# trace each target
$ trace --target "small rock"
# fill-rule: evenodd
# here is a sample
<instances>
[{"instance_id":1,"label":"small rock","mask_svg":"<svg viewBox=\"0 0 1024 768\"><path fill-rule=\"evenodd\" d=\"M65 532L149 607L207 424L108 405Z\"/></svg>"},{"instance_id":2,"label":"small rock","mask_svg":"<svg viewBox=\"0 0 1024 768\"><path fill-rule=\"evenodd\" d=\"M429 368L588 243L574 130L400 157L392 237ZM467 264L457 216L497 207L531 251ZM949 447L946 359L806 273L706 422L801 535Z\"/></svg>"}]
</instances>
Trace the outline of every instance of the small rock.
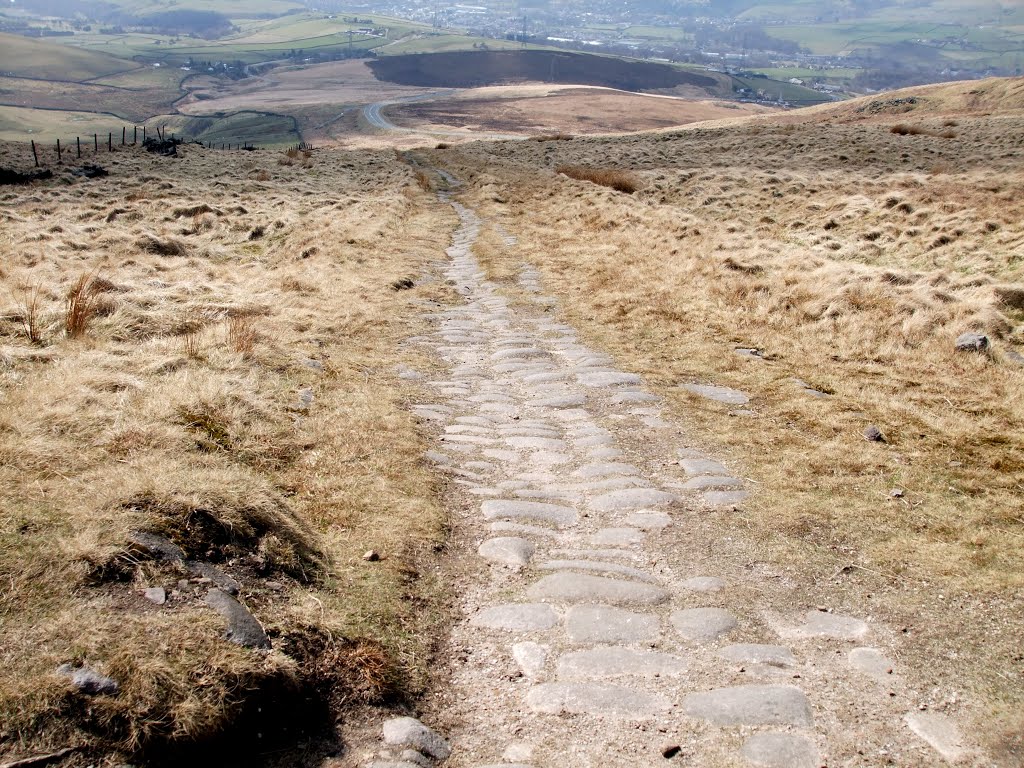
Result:
<instances>
[{"instance_id":1,"label":"small rock","mask_svg":"<svg viewBox=\"0 0 1024 768\"><path fill-rule=\"evenodd\" d=\"M447 741L434 731L415 718L409 717L398 717L385 722L382 728L384 742L391 746L409 747L438 760L445 760L451 753L451 749Z\"/></svg>"},{"instance_id":2,"label":"small rock","mask_svg":"<svg viewBox=\"0 0 1024 768\"><path fill-rule=\"evenodd\" d=\"M978 352L984 352L990 347L990 340L986 335L974 333L965 333L958 337L955 344L955 348L959 351Z\"/></svg>"},{"instance_id":3,"label":"small rock","mask_svg":"<svg viewBox=\"0 0 1024 768\"><path fill-rule=\"evenodd\" d=\"M889 491L889 496L894 499L903 498L905 494L904 490L899 488L895 488Z\"/></svg>"},{"instance_id":4,"label":"small rock","mask_svg":"<svg viewBox=\"0 0 1024 768\"><path fill-rule=\"evenodd\" d=\"M143 594L146 599L157 605L162 605L166 603L167 596L165 588L159 587L151 587L144 590Z\"/></svg>"},{"instance_id":5,"label":"small rock","mask_svg":"<svg viewBox=\"0 0 1024 768\"><path fill-rule=\"evenodd\" d=\"M108 695L113 696L117 694L119 689L119 684L112 678L102 675L87 667L74 667L70 664L62 664L56 669L57 674L70 679L71 683L81 692L87 695Z\"/></svg>"},{"instance_id":6,"label":"small rock","mask_svg":"<svg viewBox=\"0 0 1024 768\"><path fill-rule=\"evenodd\" d=\"M143 550L151 557L158 560L181 561L185 559L184 552L176 545L167 538L161 535L142 531L136 531L131 534L131 542Z\"/></svg>"},{"instance_id":7,"label":"small rock","mask_svg":"<svg viewBox=\"0 0 1024 768\"><path fill-rule=\"evenodd\" d=\"M886 439L881 431L877 426L871 425L864 430L863 436L865 440L872 442L886 442Z\"/></svg>"},{"instance_id":8,"label":"small rock","mask_svg":"<svg viewBox=\"0 0 1024 768\"><path fill-rule=\"evenodd\" d=\"M380 556L379 553L373 550L370 550L363 554L362 560L369 562L376 562L380 560Z\"/></svg>"},{"instance_id":9,"label":"small rock","mask_svg":"<svg viewBox=\"0 0 1024 768\"><path fill-rule=\"evenodd\" d=\"M221 589L213 588L208 592L205 602L227 620L228 626L226 633L226 639L244 647L267 649L271 648L271 643L263 628L255 617L233 597Z\"/></svg>"},{"instance_id":10,"label":"small rock","mask_svg":"<svg viewBox=\"0 0 1024 768\"><path fill-rule=\"evenodd\" d=\"M300 358L300 364L307 368L319 372L324 372L324 367L323 363L317 360L309 358Z\"/></svg>"},{"instance_id":11,"label":"small rock","mask_svg":"<svg viewBox=\"0 0 1024 768\"><path fill-rule=\"evenodd\" d=\"M187 561L186 566L192 574L206 580L215 586L231 595L238 595L241 590L241 583L230 576L224 573L217 567L209 563L192 561Z\"/></svg>"}]
</instances>

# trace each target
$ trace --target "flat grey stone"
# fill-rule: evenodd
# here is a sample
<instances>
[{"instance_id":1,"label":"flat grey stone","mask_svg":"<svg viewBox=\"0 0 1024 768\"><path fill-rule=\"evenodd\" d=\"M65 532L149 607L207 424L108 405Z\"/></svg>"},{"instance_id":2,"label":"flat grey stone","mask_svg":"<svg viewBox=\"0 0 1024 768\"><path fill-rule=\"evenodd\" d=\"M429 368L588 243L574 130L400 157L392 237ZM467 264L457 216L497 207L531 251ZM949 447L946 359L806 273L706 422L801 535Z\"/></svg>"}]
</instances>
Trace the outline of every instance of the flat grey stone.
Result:
<instances>
[{"instance_id":1,"label":"flat grey stone","mask_svg":"<svg viewBox=\"0 0 1024 768\"><path fill-rule=\"evenodd\" d=\"M662 588L647 584L626 581L599 576L566 572L559 572L544 577L530 587L528 593L532 599L565 602L586 602L605 603L615 605L655 605L666 601L670 594Z\"/></svg>"},{"instance_id":2,"label":"flat grey stone","mask_svg":"<svg viewBox=\"0 0 1024 768\"><path fill-rule=\"evenodd\" d=\"M662 696L615 685L588 683L548 683L533 687L527 695L527 705L535 712L549 714L590 714L642 720L651 718L667 711L671 708L670 702Z\"/></svg>"},{"instance_id":3,"label":"flat grey stone","mask_svg":"<svg viewBox=\"0 0 1024 768\"><path fill-rule=\"evenodd\" d=\"M683 702L683 710L688 716L705 720L717 725L726 726L789 725L809 727L814 723L810 704L805 695L799 688L789 686L743 685L687 695Z\"/></svg>"},{"instance_id":4,"label":"flat grey stone","mask_svg":"<svg viewBox=\"0 0 1024 768\"><path fill-rule=\"evenodd\" d=\"M511 436L503 438L504 442L512 448L522 450L541 450L562 451L567 448L565 441L556 438L521 436Z\"/></svg>"},{"instance_id":5,"label":"flat grey stone","mask_svg":"<svg viewBox=\"0 0 1024 768\"><path fill-rule=\"evenodd\" d=\"M660 620L657 616L632 612L606 605L578 605L570 608L566 614L566 630L571 643L578 644L608 643L615 644L643 644L655 642L660 635Z\"/></svg>"},{"instance_id":6,"label":"flat grey stone","mask_svg":"<svg viewBox=\"0 0 1024 768\"><path fill-rule=\"evenodd\" d=\"M486 520L505 519L527 519L547 522L561 528L567 527L575 524L579 518L576 511L571 508L557 505L538 502L503 500L490 500L483 502L481 509Z\"/></svg>"},{"instance_id":7,"label":"flat grey stone","mask_svg":"<svg viewBox=\"0 0 1024 768\"><path fill-rule=\"evenodd\" d=\"M855 640L864 637L867 633L869 628L866 622L856 618L818 611L809 611L806 615L806 621L800 631L802 635L825 637L846 640Z\"/></svg>"},{"instance_id":8,"label":"flat grey stone","mask_svg":"<svg viewBox=\"0 0 1024 768\"><path fill-rule=\"evenodd\" d=\"M510 603L484 609L474 614L470 619L470 624L474 626L518 632L541 631L554 627L558 621L558 615L550 605L535 603Z\"/></svg>"},{"instance_id":9,"label":"flat grey stone","mask_svg":"<svg viewBox=\"0 0 1024 768\"><path fill-rule=\"evenodd\" d=\"M496 537L483 542L478 549L478 555L490 561L515 567L522 567L528 564L536 549L533 543L521 538L511 537Z\"/></svg>"},{"instance_id":10,"label":"flat grey stone","mask_svg":"<svg viewBox=\"0 0 1024 768\"><path fill-rule=\"evenodd\" d=\"M552 570L561 571L566 570L595 572L599 573L623 576L650 583L658 583L659 579L651 574L630 566L614 563L574 559L575 560L558 560L545 562L538 567L542 570Z\"/></svg>"},{"instance_id":11,"label":"flat grey stone","mask_svg":"<svg viewBox=\"0 0 1024 768\"><path fill-rule=\"evenodd\" d=\"M671 524L671 518L667 513L656 511L637 511L626 516L625 522L640 529L645 531L654 530L661 530Z\"/></svg>"},{"instance_id":12,"label":"flat grey stone","mask_svg":"<svg viewBox=\"0 0 1024 768\"><path fill-rule=\"evenodd\" d=\"M939 713L927 712L914 712L905 715L905 721L910 730L927 743L946 760L952 763L963 759L970 751L963 737L955 723L948 717Z\"/></svg>"},{"instance_id":13,"label":"flat grey stone","mask_svg":"<svg viewBox=\"0 0 1024 768\"><path fill-rule=\"evenodd\" d=\"M548 653L547 647L531 641L525 641L513 645L511 650L514 659L527 677L535 678L542 673L546 664Z\"/></svg>"},{"instance_id":14,"label":"flat grey stone","mask_svg":"<svg viewBox=\"0 0 1024 768\"><path fill-rule=\"evenodd\" d=\"M670 621L675 629L683 638L692 642L704 643L713 641L720 636L737 627L737 621L730 612L720 608L694 608L676 611L671 614Z\"/></svg>"},{"instance_id":15,"label":"flat grey stone","mask_svg":"<svg viewBox=\"0 0 1024 768\"><path fill-rule=\"evenodd\" d=\"M713 507L725 507L737 505L743 502L750 494L744 490L734 490L732 491L708 491L703 494L704 501Z\"/></svg>"},{"instance_id":16,"label":"flat grey stone","mask_svg":"<svg viewBox=\"0 0 1024 768\"><path fill-rule=\"evenodd\" d=\"M437 760L445 760L451 753L451 748L445 739L415 718L407 717L397 717L384 722L382 728L384 743L390 746L410 747Z\"/></svg>"},{"instance_id":17,"label":"flat grey stone","mask_svg":"<svg viewBox=\"0 0 1024 768\"><path fill-rule=\"evenodd\" d=\"M599 372L581 373L577 375L577 380L585 386L597 388L598 387L605 387L640 384L641 380L639 375L612 371L597 371Z\"/></svg>"},{"instance_id":18,"label":"flat grey stone","mask_svg":"<svg viewBox=\"0 0 1024 768\"><path fill-rule=\"evenodd\" d=\"M86 666L76 667L66 663L59 666L56 670L57 675L68 678L73 686L82 693L89 696L102 695L115 696L119 691L119 685L117 681L110 677L100 674Z\"/></svg>"},{"instance_id":19,"label":"flat grey stone","mask_svg":"<svg viewBox=\"0 0 1024 768\"><path fill-rule=\"evenodd\" d=\"M731 661L743 664L756 663L779 667L794 666L797 662L790 649L783 646L759 644L736 644L724 647L719 652L721 656Z\"/></svg>"},{"instance_id":20,"label":"flat grey stone","mask_svg":"<svg viewBox=\"0 0 1024 768\"><path fill-rule=\"evenodd\" d=\"M888 659L877 649L862 647L852 649L848 655L848 661L853 668L879 682L888 682L894 679L892 662Z\"/></svg>"},{"instance_id":21,"label":"flat grey stone","mask_svg":"<svg viewBox=\"0 0 1024 768\"><path fill-rule=\"evenodd\" d=\"M682 582L681 586L687 590L699 592L716 592L726 587L726 582L720 578L714 577L693 577Z\"/></svg>"},{"instance_id":22,"label":"flat grey stone","mask_svg":"<svg viewBox=\"0 0 1024 768\"><path fill-rule=\"evenodd\" d=\"M226 639L243 647L266 649L271 648L271 643L262 626L250 612L228 593L218 588L211 588L204 601L227 621Z\"/></svg>"},{"instance_id":23,"label":"flat grey stone","mask_svg":"<svg viewBox=\"0 0 1024 768\"><path fill-rule=\"evenodd\" d=\"M684 660L676 656L656 651L611 647L592 649L564 654L559 660L557 666L557 674L559 678L583 678L587 679L625 676L648 677L659 677L676 676L685 673L687 666Z\"/></svg>"},{"instance_id":24,"label":"flat grey stone","mask_svg":"<svg viewBox=\"0 0 1024 768\"><path fill-rule=\"evenodd\" d=\"M144 589L143 593L144 598L157 605L162 605L166 603L167 596L166 591L163 587L152 587Z\"/></svg>"},{"instance_id":25,"label":"flat grey stone","mask_svg":"<svg viewBox=\"0 0 1024 768\"><path fill-rule=\"evenodd\" d=\"M133 531L130 536L130 543L154 559L180 562L185 560L185 554L181 549L167 538L161 535L142 531Z\"/></svg>"},{"instance_id":26,"label":"flat grey stone","mask_svg":"<svg viewBox=\"0 0 1024 768\"><path fill-rule=\"evenodd\" d=\"M578 477L584 479L602 478L610 476L621 475L636 475L640 474L639 470L634 466L630 464L617 462L603 462L597 463L587 464L576 470L573 474Z\"/></svg>"},{"instance_id":27,"label":"flat grey stone","mask_svg":"<svg viewBox=\"0 0 1024 768\"><path fill-rule=\"evenodd\" d=\"M684 458L680 460L679 464L688 475L729 475L728 469L722 463L706 458Z\"/></svg>"},{"instance_id":28,"label":"flat grey stone","mask_svg":"<svg viewBox=\"0 0 1024 768\"><path fill-rule=\"evenodd\" d=\"M759 733L749 738L740 749L741 755L753 765L762 768L819 768L822 764L818 750L810 739L796 734L782 733Z\"/></svg>"},{"instance_id":29,"label":"flat grey stone","mask_svg":"<svg viewBox=\"0 0 1024 768\"><path fill-rule=\"evenodd\" d=\"M584 405L586 401L586 397L581 394L576 395L567 395L551 397L547 397L533 402L535 406L543 408L556 408L558 409L578 407Z\"/></svg>"},{"instance_id":30,"label":"flat grey stone","mask_svg":"<svg viewBox=\"0 0 1024 768\"><path fill-rule=\"evenodd\" d=\"M651 483L643 478L636 476L614 476L601 479L580 481L572 487L588 492L617 490L627 488L650 487Z\"/></svg>"},{"instance_id":31,"label":"flat grey stone","mask_svg":"<svg viewBox=\"0 0 1024 768\"><path fill-rule=\"evenodd\" d=\"M415 750L406 749L401 752L399 759L416 765L420 768L433 768L434 764L432 760L419 752Z\"/></svg>"},{"instance_id":32,"label":"flat grey stone","mask_svg":"<svg viewBox=\"0 0 1024 768\"><path fill-rule=\"evenodd\" d=\"M743 481L733 477L721 476L704 475L692 478L683 483L682 488L688 490L720 489L731 488L743 488Z\"/></svg>"},{"instance_id":33,"label":"flat grey stone","mask_svg":"<svg viewBox=\"0 0 1024 768\"><path fill-rule=\"evenodd\" d=\"M982 352L988 349L990 345L990 340L986 335L975 333L964 333L957 338L955 344L955 348L959 351Z\"/></svg>"},{"instance_id":34,"label":"flat grey stone","mask_svg":"<svg viewBox=\"0 0 1024 768\"><path fill-rule=\"evenodd\" d=\"M503 462L517 462L520 458L519 453L511 450L503 449L486 448L480 452L483 456Z\"/></svg>"},{"instance_id":35,"label":"flat grey stone","mask_svg":"<svg viewBox=\"0 0 1024 768\"><path fill-rule=\"evenodd\" d=\"M591 500L589 505L591 509L601 512L607 512L648 507L662 506L676 501L676 497L672 494L652 488L638 488L634 489L622 489L605 493Z\"/></svg>"},{"instance_id":36,"label":"flat grey stone","mask_svg":"<svg viewBox=\"0 0 1024 768\"><path fill-rule=\"evenodd\" d=\"M509 522L499 521L489 524L489 530L493 532L511 532L553 538L559 535L556 531L549 529L536 526L525 525Z\"/></svg>"},{"instance_id":37,"label":"flat grey stone","mask_svg":"<svg viewBox=\"0 0 1024 768\"><path fill-rule=\"evenodd\" d=\"M763 353L761 350L754 348L735 348L734 353L747 359L755 360L764 362L765 360Z\"/></svg>"},{"instance_id":38,"label":"flat grey stone","mask_svg":"<svg viewBox=\"0 0 1024 768\"><path fill-rule=\"evenodd\" d=\"M611 546L632 546L643 542L644 538L644 533L640 529L632 527L618 527L614 528L607 528L597 531L591 538L591 543L596 546L600 547Z\"/></svg>"},{"instance_id":39,"label":"flat grey stone","mask_svg":"<svg viewBox=\"0 0 1024 768\"><path fill-rule=\"evenodd\" d=\"M517 348L500 350L491 354L491 359L497 361L524 359L544 356L546 353L541 349L534 347L525 347L523 348Z\"/></svg>"},{"instance_id":40,"label":"flat grey stone","mask_svg":"<svg viewBox=\"0 0 1024 768\"><path fill-rule=\"evenodd\" d=\"M527 384L539 384L566 381L573 378L572 374L562 371L550 371L540 373L530 374L522 377L522 381Z\"/></svg>"},{"instance_id":41,"label":"flat grey stone","mask_svg":"<svg viewBox=\"0 0 1024 768\"><path fill-rule=\"evenodd\" d=\"M741 391L722 386L686 384L682 387L692 393L714 401L732 405L746 405L749 401L749 396Z\"/></svg>"},{"instance_id":42,"label":"flat grey stone","mask_svg":"<svg viewBox=\"0 0 1024 768\"><path fill-rule=\"evenodd\" d=\"M617 404L643 402L655 402L661 399L657 396L646 392L629 390L616 393L611 399L612 403Z\"/></svg>"}]
</instances>

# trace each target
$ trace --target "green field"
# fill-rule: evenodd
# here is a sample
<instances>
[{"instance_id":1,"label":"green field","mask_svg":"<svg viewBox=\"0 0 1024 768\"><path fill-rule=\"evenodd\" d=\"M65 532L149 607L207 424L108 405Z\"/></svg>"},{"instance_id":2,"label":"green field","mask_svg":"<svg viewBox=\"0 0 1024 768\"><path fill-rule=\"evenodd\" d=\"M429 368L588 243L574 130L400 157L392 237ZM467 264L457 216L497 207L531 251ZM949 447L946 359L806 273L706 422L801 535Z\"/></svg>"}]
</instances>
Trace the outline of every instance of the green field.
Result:
<instances>
[{"instance_id":1,"label":"green field","mask_svg":"<svg viewBox=\"0 0 1024 768\"><path fill-rule=\"evenodd\" d=\"M85 138L97 133L105 135L109 132L115 132L120 136L122 128L127 122L114 116L83 112L44 110L15 107L0 107L0 140L23 141L34 139L39 143L53 144L59 138L65 146L72 146L76 135Z\"/></svg>"},{"instance_id":2,"label":"green field","mask_svg":"<svg viewBox=\"0 0 1024 768\"><path fill-rule=\"evenodd\" d=\"M28 38L18 35L0 33L0 48L3 52L3 60L0 66L0 72L11 76L51 80L83 81L137 68L135 63L97 52L80 50L70 46Z\"/></svg>"}]
</instances>

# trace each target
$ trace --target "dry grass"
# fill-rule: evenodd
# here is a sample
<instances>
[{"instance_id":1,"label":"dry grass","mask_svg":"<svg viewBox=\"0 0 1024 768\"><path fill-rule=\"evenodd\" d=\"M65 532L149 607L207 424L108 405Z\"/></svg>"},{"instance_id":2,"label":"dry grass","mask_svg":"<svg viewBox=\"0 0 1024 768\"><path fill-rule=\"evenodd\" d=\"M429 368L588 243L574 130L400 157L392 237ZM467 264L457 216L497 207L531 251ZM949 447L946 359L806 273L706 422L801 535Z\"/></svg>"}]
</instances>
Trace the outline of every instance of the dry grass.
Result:
<instances>
[{"instance_id":1,"label":"dry grass","mask_svg":"<svg viewBox=\"0 0 1024 768\"><path fill-rule=\"evenodd\" d=\"M955 141L922 134L910 143L883 120L860 123L855 104L842 107L853 123L828 123L822 110L720 127L609 139L583 138L547 146L526 142L461 147L436 159L473 183L466 199L519 238L519 248L487 251L484 262L499 279L526 258L543 272L546 290L559 296L565 315L592 345L612 352L622 367L642 373L709 449L744 466L759 490L740 518L777 559L806 576L805 583L826 583L850 564L873 575L870 598L877 614L892 625L914 627L918 668L968 692L976 721L997 753L1005 733L1019 729L1024 677L1019 655L1024 524L1020 503L1024 473L1024 367L1013 355L1024 350L1024 316L1019 307L1024 278L1023 121L1014 115L959 116ZM630 197L581 187L549 172L551 166L627 168L642 179L642 190ZM683 381L733 386L750 393L757 418L736 418L676 387ZM953 341L964 331L984 331L994 340L992 356L957 353ZM739 346L763 349L771 362L748 361L732 351ZM868 443L861 434L870 423L880 426L888 443ZM801 379L833 397L811 398L793 380ZM722 526L736 525L736 514L722 514ZM959 648L955 663L945 654Z\"/></svg>"},{"instance_id":2,"label":"dry grass","mask_svg":"<svg viewBox=\"0 0 1024 768\"><path fill-rule=\"evenodd\" d=\"M443 252L452 218L391 153L318 152L315 169L278 166L276 153L221 154L189 145L179 161L127 150L111 157L108 179L86 181L62 172L53 182L17 190L0 188L0 298L0 389L0 761L67 746L80 747L81 764L180 756L203 743L203 760L214 759L218 737L243 729L230 743L250 743L252 732L264 733L260 750L277 750L334 725L327 704L345 707L407 694L421 685L438 620L441 589L429 565L445 533L436 479L421 462L423 444L394 371L397 364L429 365L402 350L399 340L416 332L421 301L448 298L444 285L419 285L397 293L389 286L420 272ZM180 564L156 559L132 542L138 531L168 536L191 559L211 563L243 584L240 598L263 623L275 646L270 654L243 649L222 640L223 621L202 602L208 583ZM53 672L62 663L83 663L119 681L118 696L86 698ZM26 161L25 147L0 144L0 164L21 167ZM167 588L168 604L156 607L141 596L150 585ZM362 561L367 548L383 554L380 563Z\"/></svg>"},{"instance_id":3,"label":"dry grass","mask_svg":"<svg viewBox=\"0 0 1024 768\"><path fill-rule=\"evenodd\" d=\"M631 194L639 190L640 182L636 175L630 172L616 169L586 167L577 165L561 165L556 167L556 172L573 179L586 181L610 188L616 191Z\"/></svg>"}]
</instances>

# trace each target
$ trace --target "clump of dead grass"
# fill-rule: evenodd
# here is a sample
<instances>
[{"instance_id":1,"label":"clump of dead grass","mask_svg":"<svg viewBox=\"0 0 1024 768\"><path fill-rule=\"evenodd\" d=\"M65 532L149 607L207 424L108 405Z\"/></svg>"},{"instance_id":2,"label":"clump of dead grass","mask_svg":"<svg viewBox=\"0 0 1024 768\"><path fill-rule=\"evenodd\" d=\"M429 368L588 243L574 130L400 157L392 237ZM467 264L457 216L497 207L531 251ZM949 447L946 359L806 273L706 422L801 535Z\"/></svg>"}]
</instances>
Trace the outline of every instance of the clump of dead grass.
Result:
<instances>
[{"instance_id":1,"label":"clump of dead grass","mask_svg":"<svg viewBox=\"0 0 1024 768\"><path fill-rule=\"evenodd\" d=\"M640 181L636 175L627 171L605 168L597 168L575 165L560 165L555 168L555 172L577 180L581 180L608 187L627 194L632 194L640 188Z\"/></svg>"}]
</instances>

